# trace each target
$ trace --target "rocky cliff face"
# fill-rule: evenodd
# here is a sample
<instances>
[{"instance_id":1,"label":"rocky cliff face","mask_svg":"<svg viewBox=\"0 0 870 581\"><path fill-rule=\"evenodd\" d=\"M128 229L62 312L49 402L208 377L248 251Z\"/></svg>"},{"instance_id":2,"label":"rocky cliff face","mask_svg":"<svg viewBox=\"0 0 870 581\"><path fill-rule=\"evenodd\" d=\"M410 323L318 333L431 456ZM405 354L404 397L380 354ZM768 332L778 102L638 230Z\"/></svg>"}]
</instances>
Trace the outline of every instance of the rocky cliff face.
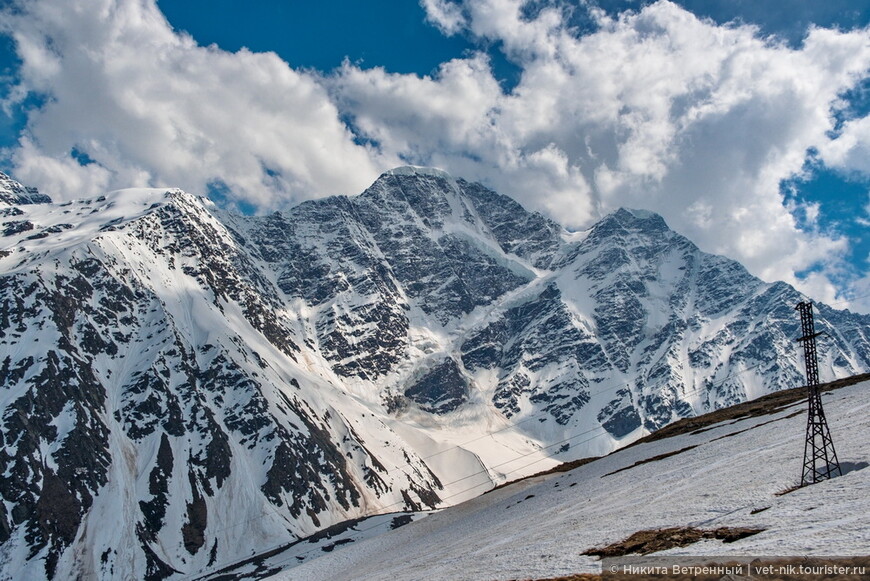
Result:
<instances>
[{"instance_id":1,"label":"rocky cliff face","mask_svg":"<svg viewBox=\"0 0 870 581\"><path fill-rule=\"evenodd\" d=\"M155 579L207 570L296 539L343 520L379 512L420 511L474 496L497 482L543 469L558 460L604 453L677 419L803 383L802 365L794 341L800 327L792 306L802 297L788 285L762 283L733 261L703 253L653 213L620 209L584 233L574 233L492 191L433 170L402 168L385 174L360 196L320 199L271 216L246 217L221 213L209 201L175 190L129 190L61 204L0 175L0 403L2 411L0 566L5 576ZM870 369L870 318L818 306L820 368L826 380Z\"/></svg>"}]
</instances>

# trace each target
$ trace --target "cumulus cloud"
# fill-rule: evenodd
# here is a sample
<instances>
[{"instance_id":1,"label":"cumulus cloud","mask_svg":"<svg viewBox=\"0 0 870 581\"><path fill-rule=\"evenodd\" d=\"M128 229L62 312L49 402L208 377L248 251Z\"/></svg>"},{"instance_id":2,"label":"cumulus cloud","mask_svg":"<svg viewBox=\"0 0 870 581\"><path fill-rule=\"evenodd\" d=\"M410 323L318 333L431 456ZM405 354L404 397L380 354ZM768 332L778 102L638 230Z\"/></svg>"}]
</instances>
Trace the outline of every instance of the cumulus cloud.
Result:
<instances>
[{"instance_id":1,"label":"cumulus cloud","mask_svg":"<svg viewBox=\"0 0 870 581\"><path fill-rule=\"evenodd\" d=\"M859 172L870 176L870 116L847 121L842 128L837 138L830 141L822 146L819 153L821 159L827 166L850 172Z\"/></svg>"},{"instance_id":2,"label":"cumulus cloud","mask_svg":"<svg viewBox=\"0 0 870 581\"><path fill-rule=\"evenodd\" d=\"M427 15L427 20L436 26L444 33L448 35L452 35L461 31L465 25L465 19L462 13L461 6L453 3L448 0L421 0L420 3Z\"/></svg>"},{"instance_id":3,"label":"cumulus cloud","mask_svg":"<svg viewBox=\"0 0 870 581\"><path fill-rule=\"evenodd\" d=\"M231 197L266 209L309 197L335 193L354 193L377 176L376 154L355 142L317 78L295 70L273 53L225 52L214 46L202 48L190 37L173 31L152 0L29 0L3 11L2 28L14 38L22 64L19 85L9 98L20 99L31 93L42 95L46 104L32 111L19 148L14 152L15 176L59 197L79 196L110 188L136 186L178 186L204 195L209 184L220 183ZM95 163L80 165L81 153Z\"/></svg>"},{"instance_id":4,"label":"cumulus cloud","mask_svg":"<svg viewBox=\"0 0 870 581\"><path fill-rule=\"evenodd\" d=\"M849 285L848 296L854 297L840 304L833 305L838 308L844 308L848 307L857 312L870 313L870 275L866 275L857 279ZM870 255L868 255L866 262L870 265Z\"/></svg>"}]
</instances>

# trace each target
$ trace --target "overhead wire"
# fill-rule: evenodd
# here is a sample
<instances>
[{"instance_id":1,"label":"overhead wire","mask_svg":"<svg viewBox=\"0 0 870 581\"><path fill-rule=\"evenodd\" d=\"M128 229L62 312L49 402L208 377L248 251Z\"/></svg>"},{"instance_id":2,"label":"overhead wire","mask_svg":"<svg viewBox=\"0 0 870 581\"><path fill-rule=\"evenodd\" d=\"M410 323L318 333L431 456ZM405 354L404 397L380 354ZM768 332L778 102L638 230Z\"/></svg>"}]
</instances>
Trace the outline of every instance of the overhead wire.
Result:
<instances>
[{"instance_id":1,"label":"overhead wire","mask_svg":"<svg viewBox=\"0 0 870 581\"><path fill-rule=\"evenodd\" d=\"M544 450L551 448L600 429L600 426L596 428L577 433L570 437L528 453L524 453L506 462L492 467L497 467L539 453ZM304 561L306 556L317 551L323 551L323 547L318 545L300 553L295 553L281 560L271 562L270 566L278 566L295 560ZM442 501L464 494L482 486L491 484L491 482L483 482L442 497ZM551 458L542 457L505 473L505 475L521 471L530 466ZM722 383L728 379L747 372L764 364L759 363L755 365L721 379L716 383ZM359 529L353 529L359 534L381 527L383 523L376 523L370 526ZM449 486L476 475L482 474L484 469L475 473L447 483L443 486ZM361 518L368 519L395 514L395 512L378 512ZM600 431L577 444L581 444L608 434ZM402 504L407 504L403 501L384 506L381 510ZM697 388L686 393L698 391L702 388ZM432 511L420 511L424 512L434 512Z\"/></svg>"},{"instance_id":2,"label":"overhead wire","mask_svg":"<svg viewBox=\"0 0 870 581\"><path fill-rule=\"evenodd\" d=\"M441 483L441 490L482 474L489 475L491 471L525 458L539 454L553 447L563 445L575 439L593 432L598 432L574 445L579 445L610 434L599 425L528 452L519 453L513 458L479 470L454 480ZM447 451L461 448L479 440L515 427L533 419L537 419L545 414L532 415L481 436L476 437L431 455L419 458L424 461ZM723 383L732 378L746 373L761 366L765 362L760 362L713 382L707 383L681 393L682 396L695 394ZM403 499L380 507L376 512L361 515L358 519L367 519L394 514L396 511L382 511L399 506L407 506L407 501ZM212 534L225 531L260 519L273 514L284 520L281 515L271 507L259 515L233 525L212 531ZM223 563L206 570L187 575L181 579L201 578L231 566L242 560L236 560L230 563ZM439 498L441 503L485 485L492 485L492 479L488 480ZM552 458L550 455L542 457L501 474L504 478L510 474L520 472L533 465ZM595 395L630 386L630 382L620 382L589 394L590 398ZM305 540L301 539L294 542L279 544L262 551L261 555L277 550L284 546L292 546ZM278 565L298 558L322 548L318 546L300 554L295 554L286 560L273 563ZM414 477L395 463L393 468L405 475L409 483L413 482ZM379 523L363 529L355 529L359 534L381 526Z\"/></svg>"},{"instance_id":3,"label":"overhead wire","mask_svg":"<svg viewBox=\"0 0 870 581\"><path fill-rule=\"evenodd\" d=\"M848 298L839 300L838 301L819 303L829 307L834 307L837 305L847 305L852 303L857 300L865 298L870 297L870 292L859 295L852 296Z\"/></svg>"}]
</instances>

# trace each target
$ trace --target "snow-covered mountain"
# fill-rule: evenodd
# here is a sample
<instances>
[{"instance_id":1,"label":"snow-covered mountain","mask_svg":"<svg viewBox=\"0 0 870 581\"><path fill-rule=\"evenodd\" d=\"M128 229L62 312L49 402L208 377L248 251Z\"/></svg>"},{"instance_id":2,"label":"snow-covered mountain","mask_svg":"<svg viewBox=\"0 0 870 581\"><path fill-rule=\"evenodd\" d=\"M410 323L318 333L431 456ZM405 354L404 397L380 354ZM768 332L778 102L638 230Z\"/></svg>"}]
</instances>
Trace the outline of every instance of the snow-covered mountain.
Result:
<instances>
[{"instance_id":1,"label":"snow-covered mountain","mask_svg":"<svg viewBox=\"0 0 870 581\"><path fill-rule=\"evenodd\" d=\"M61 204L0 175L0 364L4 479L0 480L0 572L15 577L159 578L214 569L299 539L338 522L374 514L427 510L470 498L503 481L536 472L561 461L609 452L677 419L803 383L794 306L802 297L785 283L762 283L734 261L703 253L653 213L619 209L586 232L573 233L501 195L435 170L402 167L387 173L359 196L324 198L264 217L229 215L202 198L176 190L126 190ZM825 379L870 370L870 317L818 306L820 368Z\"/></svg>"}]
</instances>

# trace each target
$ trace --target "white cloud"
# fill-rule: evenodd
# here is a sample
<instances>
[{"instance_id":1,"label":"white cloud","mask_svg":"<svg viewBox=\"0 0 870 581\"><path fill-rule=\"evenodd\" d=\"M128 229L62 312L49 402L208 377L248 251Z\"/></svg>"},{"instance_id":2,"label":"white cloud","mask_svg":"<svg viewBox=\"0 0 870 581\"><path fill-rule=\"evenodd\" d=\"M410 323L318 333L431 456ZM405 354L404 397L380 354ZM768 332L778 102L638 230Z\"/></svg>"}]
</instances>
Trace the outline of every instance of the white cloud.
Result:
<instances>
[{"instance_id":1,"label":"white cloud","mask_svg":"<svg viewBox=\"0 0 870 581\"><path fill-rule=\"evenodd\" d=\"M382 68L363 70L346 62L331 84L340 108L355 115L355 126L367 136L378 142L382 150L394 155L413 156L418 145L426 146L423 154L460 148L467 153L486 146L485 140L490 138L491 117L493 106L501 98L501 89L490 71L487 59L480 54L468 59L458 59L442 64L435 78L389 73Z\"/></svg>"},{"instance_id":2,"label":"white cloud","mask_svg":"<svg viewBox=\"0 0 870 581\"><path fill-rule=\"evenodd\" d=\"M855 312L866 313L870 313L870 273L855 279L846 284L844 289L838 289L836 300L831 301L827 303L836 308L844 309L847 308ZM865 262L870 266L870 255L868 255Z\"/></svg>"},{"instance_id":3,"label":"white cloud","mask_svg":"<svg viewBox=\"0 0 870 581\"><path fill-rule=\"evenodd\" d=\"M870 116L862 118L854 119L845 123L838 137L825 144L820 150L820 157L827 166L847 171L855 171L870 175Z\"/></svg>"},{"instance_id":4,"label":"white cloud","mask_svg":"<svg viewBox=\"0 0 870 581\"><path fill-rule=\"evenodd\" d=\"M848 308L855 312L864 313L870 313L870 276L865 276L855 282L854 287L856 289L856 298L849 303Z\"/></svg>"},{"instance_id":5,"label":"white cloud","mask_svg":"<svg viewBox=\"0 0 870 581\"><path fill-rule=\"evenodd\" d=\"M356 144L316 77L293 70L274 53L225 52L216 47L199 47L192 38L173 32L152 0L30 0L3 14L3 27L14 37L22 65L17 99L27 90L47 95L47 104L30 114L26 135L13 157L16 177L59 197L81 196L100 189L138 185L177 186L203 194L211 181L223 181L236 197L267 209L321 194L358 192L377 175L376 154ZM75 148L100 164L81 168L69 154Z\"/></svg>"},{"instance_id":6,"label":"white cloud","mask_svg":"<svg viewBox=\"0 0 870 581\"><path fill-rule=\"evenodd\" d=\"M420 3L427 15L427 20L433 24L446 34L451 35L458 33L463 29L466 23L460 6L447 0L421 0Z\"/></svg>"},{"instance_id":7,"label":"white cloud","mask_svg":"<svg viewBox=\"0 0 870 581\"><path fill-rule=\"evenodd\" d=\"M20 148L15 155L18 162L15 176L31 176L37 181L42 192L70 192L68 197L85 196L96 193L101 193L113 189L110 185L112 179L111 172L96 164L80 165L78 161L69 156L51 156L44 153L27 137L23 137L19 144ZM24 179L28 185L35 183Z\"/></svg>"}]
</instances>

